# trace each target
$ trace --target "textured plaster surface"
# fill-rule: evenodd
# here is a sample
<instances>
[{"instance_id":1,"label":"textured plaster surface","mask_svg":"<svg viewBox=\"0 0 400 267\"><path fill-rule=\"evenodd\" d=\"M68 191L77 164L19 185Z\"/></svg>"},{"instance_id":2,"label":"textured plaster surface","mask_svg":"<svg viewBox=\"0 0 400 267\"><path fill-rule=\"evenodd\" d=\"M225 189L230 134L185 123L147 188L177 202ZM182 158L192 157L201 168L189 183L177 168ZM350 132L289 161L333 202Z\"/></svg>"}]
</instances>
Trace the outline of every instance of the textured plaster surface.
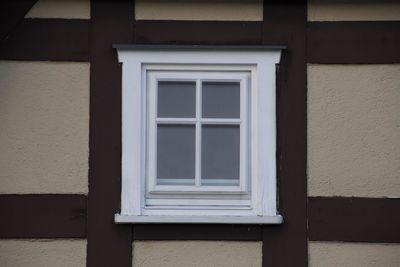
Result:
<instances>
[{"instance_id":1,"label":"textured plaster surface","mask_svg":"<svg viewBox=\"0 0 400 267\"><path fill-rule=\"evenodd\" d=\"M366 243L350 243L328 242L309 242L309 266L312 267L376 267L396 267L400 266L400 244Z\"/></svg>"},{"instance_id":2,"label":"textured plaster surface","mask_svg":"<svg viewBox=\"0 0 400 267\"><path fill-rule=\"evenodd\" d=\"M260 267L262 259L262 242L236 242L214 241L135 241L133 248L133 267L156 267L160 266L167 267L185 267L189 266L196 267L210 266L227 267Z\"/></svg>"},{"instance_id":3,"label":"textured plaster surface","mask_svg":"<svg viewBox=\"0 0 400 267\"><path fill-rule=\"evenodd\" d=\"M89 90L89 63L65 63L6 61L0 61L0 122L1 126L0 137L0 194L36 193L87 193L88 183Z\"/></svg>"},{"instance_id":4,"label":"textured plaster surface","mask_svg":"<svg viewBox=\"0 0 400 267\"><path fill-rule=\"evenodd\" d=\"M308 0L308 20L311 21L375 21L396 20L400 20L400 1L388 0L381 1L375 0L376 1L364 0L352 1L340 0Z\"/></svg>"},{"instance_id":5,"label":"textured plaster surface","mask_svg":"<svg viewBox=\"0 0 400 267\"><path fill-rule=\"evenodd\" d=\"M75 19L90 19L90 0L39 0L24 17L29 18L52 18Z\"/></svg>"},{"instance_id":6,"label":"textured plaster surface","mask_svg":"<svg viewBox=\"0 0 400 267\"><path fill-rule=\"evenodd\" d=\"M388 196L400 197L400 65L308 65L308 185L309 195L316 196L330 196L334 195L343 196L381 197Z\"/></svg>"},{"instance_id":7,"label":"textured plaster surface","mask_svg":"<svg viewBox=\"0 0 400 267\"><path fill-rule=\"evenodd\" d=\"M218 0L212 1L190 0L175 0L171 1L165 0L139 0L135 2L135 16L137 20L204 20L253 21L261 21L263 17L263 5L261 0Z\"/></svg>"},{"instance_id":8,"label":"textured plaster surface","mask_svg":"<svg viewBox=\"0 0 400 267\"><path fill-rule=\"evenodd\" d=\"M86 240L0 240L0 266L7 267L55 267L53 266L62 267L82 267L86 266Z\"/></svg>"}]
</instances>

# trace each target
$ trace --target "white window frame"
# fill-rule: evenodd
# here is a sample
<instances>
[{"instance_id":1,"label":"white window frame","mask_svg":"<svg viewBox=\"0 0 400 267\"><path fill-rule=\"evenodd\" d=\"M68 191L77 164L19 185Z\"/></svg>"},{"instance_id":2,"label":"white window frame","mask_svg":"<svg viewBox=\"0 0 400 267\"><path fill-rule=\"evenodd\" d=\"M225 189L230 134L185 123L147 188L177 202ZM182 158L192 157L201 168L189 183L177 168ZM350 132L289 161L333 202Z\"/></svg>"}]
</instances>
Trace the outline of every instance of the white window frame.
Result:
<instances>
[{"instance_id":1,"label":"white window frame","mask_svg":"<svg viewBox=\"0 0 400 267\"><path fill-rule=\"evenodd\" d=\"M204 46L154 46L132 45L116 45L119 61L122 65L122 179L121 212L115 216L116 223L234 223L257 224L278 224L284 222L277 210L276 143L276 64L279 64L282 47L248 46L230 46L226 47ZM241 102L243 87L247 87L249 108L248 127L241 127L241 137L250 140L248 152L250 175L242 175L245 170L241 168L240 186L197 186L193 187L181 186L162 186L154 184L154 175L148 180L152 168L148 168L149 138L154 138L148 124L155 115L149 109L148 88L157 78L151 75L167 78L171 72L183 78L204 73L211 76L221 74L218 79L229 79L240 76L241 86ZM242 136L242 128L248 128L249 138ZM243 143L241 139L240 145L243 153ZM241 115L241 123L246 119ZM250 177L248 182L242 177Z\"/></svg>"},{"instance_id":2,"label":"white window frame","mask_svg":"<svg viewBox=\"0 0 400 267\"><path fill-rule=\"evenodd\" d=\"M148 123L147 127L148 147L148 162L147 166L148 176L148 193L179 193L222 192L227 193L231 192L236 193L241 192L246 193L248 184L247 163L248 159L247 152L247 108L247 94L249 78L250 73L242 72L227 72L217 71L213 72L199 71L188 70L184 71L151 71L147 70L148 92ZM156 145L156 122L160 123L187 124L195 125L196 131L196 158L195 185L191 186L183 185L184 186L156 185ZM225 124L240 125L240 184L237 186L214 186L200 185L201 179L200 175L201 139L201 127L203 123L208 124ZM190 118L156 118L156 106L157 96L156 91L157 82L161 80L164 81L170 80L175 81L192 81L196 82L196 117L192 119ZM200 83L204 81L240 82L240 119L223 119L201 118L202 97L201 96Z\"/></svg>"}]
</instances>

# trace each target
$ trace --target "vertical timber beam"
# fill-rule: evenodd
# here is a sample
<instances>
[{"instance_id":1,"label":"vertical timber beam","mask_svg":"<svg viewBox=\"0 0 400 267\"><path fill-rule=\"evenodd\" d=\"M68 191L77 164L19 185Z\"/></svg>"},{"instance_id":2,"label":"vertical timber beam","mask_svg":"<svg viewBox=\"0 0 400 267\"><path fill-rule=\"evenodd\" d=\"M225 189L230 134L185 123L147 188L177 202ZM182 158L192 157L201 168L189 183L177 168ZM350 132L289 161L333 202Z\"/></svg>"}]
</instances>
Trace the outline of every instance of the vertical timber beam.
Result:
<instances>
[{"instance_id":1,"label":"vertical timber beam","mask_svg":"<svg viewBox=\"0 0 400 267\"><path fill-rule=\"evenodd\" d=\"M121 67L118 63L116 51L110 46L114 43L131 43L133 39L134 13L134 1L111 1L91 0L91 18L89 35L90 57L91 70L90 75L90 140L88 214L87 235L88 239L87 258L87 266L91 267L106 266L130 267L132 263L132 227L128 225L118 225L114 223L114 214L118 212L120 208L121 180Z\"/></svg>"},{"instance_id":2,"label":"vertical timber beam","mask_svg":"<svg viewBox=\"0 0 400 267\"><path fill-rule=\"evenodd\" d=\"M18 25L24 18L24 17L35 4L38 0L20 0L18 1L7 0L0 2L0 43L6 41L9 35Z\"/></svg>"},{"instance_id":3,"label":"vertical timber beam","mask_svg":"<svg viewBox=\"0 0 400 267\"><path fill-rule=\"evenodd\" d=\"M307 97L306 76L306 37L307 15L307 2L293 4L290 0L286 3L264 0L262 42L266 45L287 45L287 50L283 52L280 67L277 92L277 124L278 138L277 167L279 190L279 210L284 218L284 224L279 226L263 226L262 232L263 246L263 266L307 266L307 181L306 170L307 148L307 120L306 103Z\"/></svg>"}]
</instances>

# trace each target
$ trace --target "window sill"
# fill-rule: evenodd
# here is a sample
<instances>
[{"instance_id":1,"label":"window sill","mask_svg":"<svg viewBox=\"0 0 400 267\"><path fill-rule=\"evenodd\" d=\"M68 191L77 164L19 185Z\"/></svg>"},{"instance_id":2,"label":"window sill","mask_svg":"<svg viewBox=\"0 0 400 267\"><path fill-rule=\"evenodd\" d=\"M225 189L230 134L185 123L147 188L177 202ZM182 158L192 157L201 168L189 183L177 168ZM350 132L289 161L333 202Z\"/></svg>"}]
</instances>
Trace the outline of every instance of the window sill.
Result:
<instances>
[{"instance_id":1,"label":"window sill","mask_svg":"<svg viewBox=\"0 0 400 267\"><path fill-rule=\"evenodd\" d=\"M154 216L132 215L127 215L115 214L115 222L119 224L125 224L130 223L134 224L151 223L159 224L163 223L180 224L194 224L198 223L205 224L283 224L283 218L281 215L271 216L205 216L178 216L174 215L168 216Z\"/></svg>"}]
</instances>

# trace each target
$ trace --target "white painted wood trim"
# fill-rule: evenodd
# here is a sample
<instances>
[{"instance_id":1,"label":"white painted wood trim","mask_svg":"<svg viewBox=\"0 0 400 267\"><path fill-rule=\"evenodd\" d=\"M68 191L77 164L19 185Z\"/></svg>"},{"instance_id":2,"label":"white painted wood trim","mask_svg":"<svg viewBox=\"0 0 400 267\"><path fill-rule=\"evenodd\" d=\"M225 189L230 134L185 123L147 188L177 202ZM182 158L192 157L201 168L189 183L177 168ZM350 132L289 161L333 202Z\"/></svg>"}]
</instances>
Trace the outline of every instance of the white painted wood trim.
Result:
<instances>
[{"instance_id":1,"label":"white painted wood trim","mask_svg":"<svg viewBox=\"0 0 400 267\"><path fill-rule=\"evenodd\" d=\"M156 185L148 191L152 194L167 194L165 195L172 194L203 194L203 195L207 194L215 196L217 194L246 194L249 192L244 191L240 185L227 186L221 185L212 186L214 185L204 185L200 186L192 185Z\"/></svg>"},{"instance_id":2,"label":"white painted wood trim","mask_svg":"<svg viewBox=\"0 0 400 267\"><path fill-rule=\"evenodd\" d=\"M115 222L120 224L127 223L138 223L136 224L145 223L180 223L185 224L190 223L219 224L283 224L283 218L281 215L271 216L154 216L156 215L149 216L145 216L125 215L115 214Z\"/></svg>"},{"instance_id":3,"label":"white painted wood trim","mask_svg":"<svg viewBox=\"0 0 400 267\"><path fill-rule=\"evenodd\" d=\"M239 126L240 136L240 166L239 170L240 186L244 192L248 192L248 184L250 179L251 181L251 177L248 171L249 168L248 163L248 153L247 149L250 144L248 134L247 136L248 131L247 124L248 126L249 114L247 107L248 84L247 81L249 73L242 77L240 84L240 120L241 122Z\"/></svg>"},{"instance_id":4,"label":"white painted wood trim","mask_svg":"<svg viewBox=\"0 0 400 267\"><path fill-rule=\"evenodd\" d=\"M204 199L200 198L201 199L189 198L187 197L182 199L162 199L150 198L146 200L146 209L151 208L162 208L165 206L178 206L182 208L182 209L186 209L191 206L195 206L202 209L219 208L219 209L229 207L231 209L239 208L243 207L247 209L252 209L251 204L251 199L212 199L208 200L208 205L206 206L204 202ZM186 206L181 206L183 200Z\"/></svg>"},{"instance_id":5,"label":"white painted wood trim","mask_svg":"<svg viewBox=\"0 0 400 267\"><path fill-rule=\"evenodd\" d=\"M243 121L240 119L231 119L207 118L198 118L200 119L193 118L157 118L156 121L157 123L182 124L195 124L198 120L200 123L209 124L239 124Z\"/></svg>"},{"instance_id":6,"label":"white painted wood trim","mask_svg":"<svg viewBox=\"0 0 400 267\"><path fill-rule=\"evenodd\" d=\"M276 214L276 146L276 109L275 64L263 65L258 67L258 72L263 74L258 76L260 85L257 100L257 126L258 136L256 137L257 143L258 154L253 156L257 158L258 164L258 194L260 214L267 215ZM270 115L274 113L274 117Z\"/></svg>"},{"instance_id":7,"label":"white painted wood trim","mask_svg":"<svg viewBox=\"0 0 400 267\"><path fill-rule=\"evenodd\" d=\"M242 148L245 144L244 140L248 137L242 129L246 127L247 117L246 107L247 85L246 81L249 75L250 71L217 71L213 72L201 71L193 71L189 68L184 71L160 71L152 70L148 72L148 88L146 88L149 93L148 122L149 127L148 144L149 162L147 166L148 180L148 192L154 194L179 194L191 192L204 194L209 193L215 195L215 191L221 194L226 194L230 192L243 193L247 193L247 182L249 177L245 176L243 170L240 174L240 184L237 186L219 186L201 185L201 127L203 123L212 124L239 125L241 129L240 151L241 161L240 169L244 170L247 160L246 150ZM195 185L157 185L156 172L156 137L157 135L156 124L191 124L195 125L196 138L195 175ZM241 95L241 111L240 118L236 119L224 118L219 119L213 118L201 118L202 112L201 81L218 81L239 82ZM157 84L160 80L164 81L168 80L175 81L196 81L196 113L194 118L161 118L157 117Z\"/></svg>"},{"instance_id":8,"label":"white painted wood trim","mask_svg":"<svg viewBox=\"0 0 400 267\"><path fill-rule=\"evenodd\" d=\"M259 136L258 131L258 96L259 92L258 87L258 68L252 71L250 80L251 86L250 101L251 105L250 110L250 117L251 129L250 134L251 138L250 143L250 152L251 168L250 170L252 179L251 180L251 191L253 206L256 211L257 215L261 216L263 215L261 207L261 199L259 187L260 181L259 183L258 161L259 163L258 152L258 140Z\"/></svg>"},{"instance_id":9,"label":"white painted wood trim","mask_svg":"<svg viewBox=\"0 0 400 267\"><path fill-rule=\"evenodd\" d=\"M243 51L178 51L136 50L118 49L119 62L123 63L122 86L122 176L121 213L117 215L115 221L119 223L192 223L253 223L257 224L282 223L282 217L278 215L276 197L277 193L276 160L276 109L275 64L279 63L281 50ZM220 212L226 216L218 216L218 206L214 212L206 210L193 212L197 216L190 216L190 210L176 212L173 207L169 210L146 209L145 202L146 192L145 181L147 173L146 160L152 161L146 153L148 141L147 137L152 131L147 132L146 123L149 119L147 115L148 95L147 86L147 73L168 71L172 70L179 71L206 71L210 74L210 78L220 79L233 80L228 76L235 72L240 73L246 72L250 74L249 84L250 88L248 98L250 117L249 123L250 149L248 157L251 163L250 173L251 177L250 195L242 195L249 198L251 209L247 215L241 209ZM224 198L240 194L244 192L228 192L220 192ZM209 193L214 194L229 188L218 187L219 190ZM227 76L223 77L219 74L209 71L225 72ZM188 193L179 188L175 188L182 194ZM198 192L198 197L208 192ZM236 123L231 120L225 123ZM242 117L239 124L243 123ZM197 212L202 212L200 217Z\"/></svg>"},{"instance_id":10,"label":"white painted wood trim","mask_svg":"<svg viewBox=\"0 0 400 267\"><path fill-rule=\"evenodd\" d=\"M201 207L195 206L191 209L189 207L185 209L179 208L181 207L167 209L166 210L164 206L160 208L147 208L143 211L142 216L240 216L257 217L253 209L248 209L241 206L236 209L232 208L228 209L220 206L210 207Z\"/></svg>"},{"instance_id":11,"label":"white painted wood trim","mask_svg":"<svg viewBox=\"0 0 400 267\"><path fill-rule=\"evenodd\" d=\"M202 145L201 147L202 141L202 126L200 122L200 121L202 114L202 87L200 79L196 79L196 97L195 101L196 105L195 116L196 121L195 124L195 186L196 188L200 188L201 184L201 170L202 172L201 165L202 167L201 153Z\"/></svg>"},{"instance_id":12,"label":"white painted wood trim","mask_svg":"<svg viewBox=\"0 0 400 267\"><path fill-rule=\"evenodd\" d=\"M143 178L143 181L150 192L155 189L156 183L156 168L157 164L156 149L156 142L151 140L157 140L157 125L155 122L157 111L157 99L158 95L156 85L157 87L157 82L155 78L156 73L152 71L147 73L146 78L147 76L148 86L142 89L148 91L148 108L144 111L148 113L147 120L147 132L148 130L146 146L147 144L148 161L146 165L146 174ZM145 194L142 191L141 194Z\"/></svg>"},{"instance_id":13,"label":"white painted wood trim","mask_svg":"<svg viewBox=\"0 0 400 267\"><path fill-rule=\"evenodd\" d=\"M142 145L143 138L142 133L143 125L142 114L143 107L141 83L141 70L139 65L133 64L128 62L124 64L122 78L122 161L122 177L121 214L132 214L137 215L141 214L142 196L141 196L144 158L144 151Z\"/></svg>"},{"instance_id":14,"label":"white painted wood trim","mask_svg":"<svg viewBox=\"0 0 400 267\"><path fill-rule=\"evenodd\" d=\"M238 52L226 51L140 51L118 50L120 54L120 62L139 62L142 64L179 64L198 65L202 64L209 65L213 64L224 65L255 65L266 62L267 64L273 62L277 58L279 59L281 51L277 50L271 51L242 51Z\"/></svg>"}]
</instances>

